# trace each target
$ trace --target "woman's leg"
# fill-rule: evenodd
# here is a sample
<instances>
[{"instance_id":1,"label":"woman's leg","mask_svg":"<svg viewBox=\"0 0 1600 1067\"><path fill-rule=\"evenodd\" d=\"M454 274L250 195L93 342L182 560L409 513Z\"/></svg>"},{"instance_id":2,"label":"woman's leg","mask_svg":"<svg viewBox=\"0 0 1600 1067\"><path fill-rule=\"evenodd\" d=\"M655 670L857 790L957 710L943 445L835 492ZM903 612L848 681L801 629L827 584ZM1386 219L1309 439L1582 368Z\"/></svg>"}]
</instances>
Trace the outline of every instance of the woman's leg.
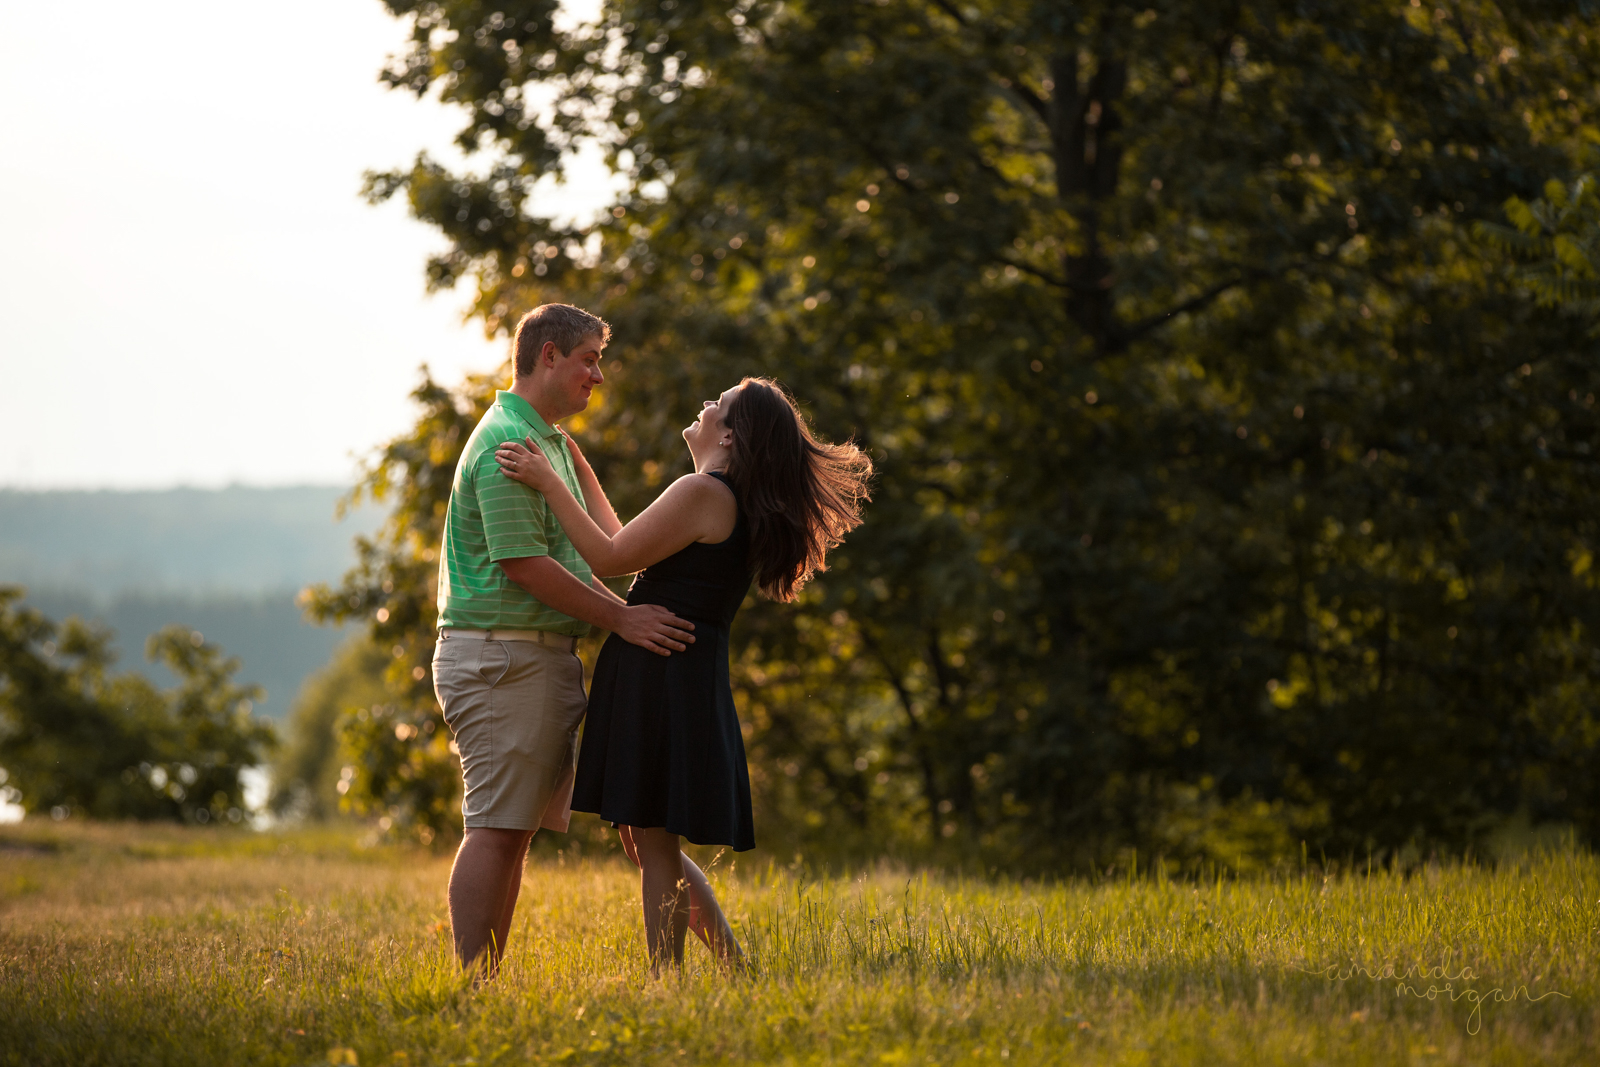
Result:
<instances>
[{"instance_id":1,"label":"woman's leg","mask_svg":"<svg viewBox=\"0 0 1600 1067\"><path fill-rule=\"evenodd\" d=\"M743 954L719 905L704 873L686 854L680 852L684 875L689 885L689 912L688 927L720 960L737 964L742 962ZM625 853L636 866L640 865L632 827L622 825L617 828Z\"/></svg>"},{"instance_id":2,"label":"woman's leg","mask_svg":"<svg viewBox=\"0 0 1600 1067\"><path fill-rule=\"evenodd\" d=\"M689 926L721 962L735 969L743 966L743 953L718 903L705 874L686 854L681 854L681 861L685 878L689 885L690 904Z\"/></svg>"},{"instance_id":3,"label":"woman's leg","mask_svg":"<svg viewBox=\"0 0 1600 1067\"><path fill-rule=\"evenodd\" d=\"M661 960L665 957L673 966L682 967L684 937L689 917L689 884L686 878L678 836L659 828L631 827L636 858L642 870L642 903L648 950L653 973L659 976Z\"/></svg>"},{"instance_id":4,"label":"woman's leg","mask_svg":"<svg viewBox=\"0 0 1600 1067\"><path fill-rule=\"evenodd\" d=\"M641 866L637 852L637 846L634 840L632 827L624 824L617 827L622 845L627 858L637 866Z\"/></svg>"}]
</instances>

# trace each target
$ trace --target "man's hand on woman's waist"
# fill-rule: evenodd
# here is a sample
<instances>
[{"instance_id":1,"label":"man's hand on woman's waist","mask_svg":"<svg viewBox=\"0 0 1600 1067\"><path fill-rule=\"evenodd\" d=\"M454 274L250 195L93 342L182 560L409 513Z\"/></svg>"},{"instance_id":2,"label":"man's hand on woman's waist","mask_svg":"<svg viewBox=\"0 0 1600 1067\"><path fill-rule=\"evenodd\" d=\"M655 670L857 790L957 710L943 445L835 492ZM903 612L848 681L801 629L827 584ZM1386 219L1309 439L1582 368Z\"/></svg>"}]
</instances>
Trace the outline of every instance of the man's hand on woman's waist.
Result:
<instances>
[{"instance_id":1,"label":"man's hand on woman's waist","mask_svg":"<svg viewBox=\"0 0 1600 1067\"><path fill-rule=\"evenodd\" d=\"M559 563L546 555L502 560L498 563L510 579L544 605L558 612L614 632L628 641L664 656L683 649L694 642L694 624L677 616L664 607L651 604L627 606L608 591L604 594L579 579Z\"/></svg>"}]
</instances>

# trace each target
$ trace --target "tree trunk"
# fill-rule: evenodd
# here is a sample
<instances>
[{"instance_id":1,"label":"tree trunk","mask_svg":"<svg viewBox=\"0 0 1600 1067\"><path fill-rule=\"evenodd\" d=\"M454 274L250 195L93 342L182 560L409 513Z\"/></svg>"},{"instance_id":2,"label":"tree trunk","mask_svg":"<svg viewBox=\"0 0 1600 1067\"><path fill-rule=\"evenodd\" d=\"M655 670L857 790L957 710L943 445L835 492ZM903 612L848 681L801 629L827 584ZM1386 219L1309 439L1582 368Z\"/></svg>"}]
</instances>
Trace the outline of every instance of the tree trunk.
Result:
<instances>
[{"instance_id":1,"label":"tree trunk","mask_svg":"<svg viewBox=\"0 0 1600 1067\"><path fill-rule=\"evenodd\" d=\"M1078 225L1078 243L1063 256L1067 284L1066 311L1092 341L1097 356L1116 352L1123 346L1122 329L1114 313L1112 293L1112 264L1101 248L1101 203L1114 196L1120 175L1122 121L1116 107L1126 85L1126 61L1101 54L1085 86L1081 79L1077 54L1060 55L1051 63L1052 93L1051 135L1057 171L1058 195Z\"/></svg>"}]
</instances>

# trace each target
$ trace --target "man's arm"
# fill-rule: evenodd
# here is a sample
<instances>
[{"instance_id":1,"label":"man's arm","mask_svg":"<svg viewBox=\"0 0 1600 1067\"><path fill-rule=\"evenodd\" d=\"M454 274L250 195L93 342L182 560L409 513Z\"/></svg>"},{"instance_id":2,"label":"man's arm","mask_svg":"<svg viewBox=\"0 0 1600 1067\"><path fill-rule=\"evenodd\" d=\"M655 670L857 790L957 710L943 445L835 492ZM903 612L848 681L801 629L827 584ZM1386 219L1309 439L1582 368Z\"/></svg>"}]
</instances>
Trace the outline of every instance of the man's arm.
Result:
<instances>
[{"instance_id":1,"label":"man's arm","mask_svg":"<svg viewBox=\"0 0 1600 1067\"><path fill-rule=\"evenodd\" d=\"M616 633L627 641L665 656L694 642L693 624L676 616L660 605L627 605L608 590L603 593L584 583L548 555L499 560L499 564L510 579L549 608Z\"/></svg>"}]
</instances>

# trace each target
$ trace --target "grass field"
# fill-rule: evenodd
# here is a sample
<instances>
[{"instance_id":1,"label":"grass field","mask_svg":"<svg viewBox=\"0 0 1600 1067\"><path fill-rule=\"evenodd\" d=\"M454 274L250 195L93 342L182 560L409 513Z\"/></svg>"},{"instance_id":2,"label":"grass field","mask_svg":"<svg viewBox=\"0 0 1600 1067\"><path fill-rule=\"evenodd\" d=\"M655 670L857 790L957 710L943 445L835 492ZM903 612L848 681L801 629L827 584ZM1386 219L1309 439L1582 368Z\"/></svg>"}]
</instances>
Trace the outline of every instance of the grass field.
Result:
<instances>
[{"instance_id":1,"label":"grass field","mask_svg":"<svg viewBox=\"0 0 1600 1067\"><path fill-rule=\"evenodd\" d=\"M632 870L612 861L530 863L507 963L499 980L479 990L464 986L450 960L442 894L449 858L422 852L360 847L352 831L268 833L30 822L0 829L0 1064L329 1064L695 1063L1452 1064L1592 1064L1600 1061L1600 861L1584 852L1554 852L1496 869L1452 865L1328 878L1314 868L1250 880L1180 881L1151 876L1053 884L961 880L888 869L816 880L786 868L722 861L711 874L755 965L749 978L724 980L695 943L684 975L654 982L645 973Z\"/></svg>"}]
</instances>

